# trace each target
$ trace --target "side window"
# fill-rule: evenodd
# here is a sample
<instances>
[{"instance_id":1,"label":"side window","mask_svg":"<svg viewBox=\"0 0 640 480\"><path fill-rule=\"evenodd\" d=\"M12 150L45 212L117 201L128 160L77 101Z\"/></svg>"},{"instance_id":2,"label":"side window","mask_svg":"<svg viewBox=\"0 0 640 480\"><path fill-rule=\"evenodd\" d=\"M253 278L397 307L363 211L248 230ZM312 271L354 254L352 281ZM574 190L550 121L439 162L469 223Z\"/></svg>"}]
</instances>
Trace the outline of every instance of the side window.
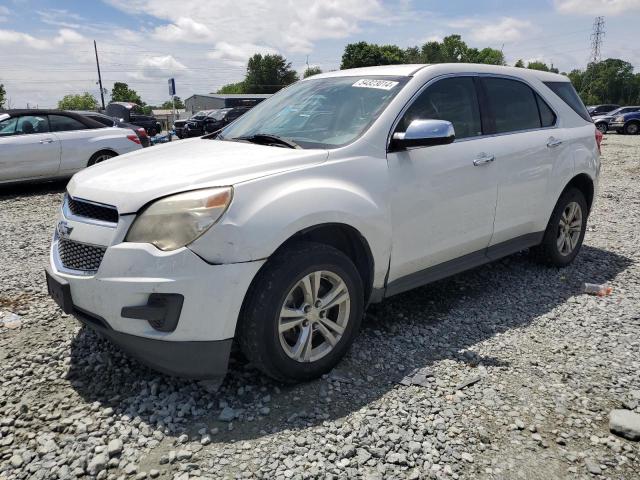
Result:
<instances>
[{"instance_id":1,"label":"side window","mask_svg":"<svg viewBox=\"0 0 640 480\"><path fill-rule=\"evenodd\" d=\"M556 121L556 116L555 114L544 100L537 94L535 94L536 99L538 106L540 116L541 126L544 127L550 127L554 125Z\"/></svg>"},{"instance_id":2,"label":"side window","mask_svg":"<svg viewBox=\"0 0 640 480\"><path fill-rule=\"evenodd\" d=\"M16 129L16 134L24 134L45 133L49 132L49 125L46 116L28 115L24 115L19 117L17 122Z\"/></svg>"},{"instance_id":3,"label":"side window","mask_svg":"<svg viewBox=\"0 0 640 480\"><path fill-rule=\"evenodd\" d=\"M51 131L56 132L80 130L88 128L83 124L77 120L73 118L61 115L49 115L49 120L51 128Z\"/></svg>"},{"instance_id":4,"label":"side window","mask_svg":"<svg viewBox=\"0 0 640 480\"><path fill-rule=\"evenodd\" d=\"M10 117L0 121L0 137L15 135L17 122L18 118L16 117Z\"/></svg>"},{"instance_id":5,"label":"side window","mask_svg":"<svg viewBox=\"0 0 640 480\"><path fill-rule=\"evenodd\" d=\"M540 128L541 124L538 108L534 92L529 86L519 81L500 78L483 78L482 80L486 93L487 101L495 119L495 133L505 133L531 129Z\"/></svg>"},{"instance_id":6,"label":"side window","mask_svg":"<svg viewBox=\"0 0 640 480\"><path fill-rule=\"evenodd\" d=\"M453 124L455 131L456 139L460 139L482 135L482 130L479 107L473 77L453 77L438 81L424 90L408 109L405 113L396 130L404 132L412 121L430 119L447 120Z\"/></svg>"}]
</instances>

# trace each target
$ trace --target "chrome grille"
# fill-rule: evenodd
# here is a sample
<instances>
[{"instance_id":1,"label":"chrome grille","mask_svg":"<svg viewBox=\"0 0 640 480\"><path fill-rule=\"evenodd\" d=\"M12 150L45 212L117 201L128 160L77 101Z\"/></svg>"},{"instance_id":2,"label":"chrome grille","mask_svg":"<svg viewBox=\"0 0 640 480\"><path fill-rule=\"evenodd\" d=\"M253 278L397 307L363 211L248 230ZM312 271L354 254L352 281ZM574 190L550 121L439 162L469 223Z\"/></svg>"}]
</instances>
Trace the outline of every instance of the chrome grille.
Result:
<instances>
[{"instance_id":1,"label":"chrome grille","mask_svg":"<svg viewBox=\"0 0 640 480\"><path fill-rule=\"evenodd\" d=\"M75 199L67 195L66 202L69 210L73 215L106 222L113 223L118 223L118 213L116 208L111 206L97 204L79 199Z\"/></svg>"},{"instance_id":2,"label":"chrome grille","mask_svg":"<svg viewBox=\"0 0 640 480\"><path fill-rule=\"evenodd\" d=\"M86 272L94 272L98 270L107 247L95 246L81 243L66 239L58 238L58 255L63 266L68 269Z\"/></svg>"}]
</instances>

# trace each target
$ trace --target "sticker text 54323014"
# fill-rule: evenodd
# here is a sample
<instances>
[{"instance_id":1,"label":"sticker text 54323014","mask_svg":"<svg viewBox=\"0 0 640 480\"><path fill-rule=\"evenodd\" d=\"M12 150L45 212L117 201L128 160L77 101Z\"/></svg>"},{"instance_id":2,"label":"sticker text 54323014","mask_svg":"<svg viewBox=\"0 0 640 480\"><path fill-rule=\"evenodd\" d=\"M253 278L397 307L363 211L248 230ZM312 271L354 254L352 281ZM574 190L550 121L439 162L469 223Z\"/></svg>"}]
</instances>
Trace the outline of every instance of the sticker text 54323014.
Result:
<instances>
[{"instance_id":1,"label":"sticker text 54323014","mask_svg":"<svg viewBox=\"0 0 640 480\"><path fill-rule=\"evenodd\" d=\"M357 81L351 86L362 88L370 88L386 90L390 90L396 86L400 82L395 81L376 79L361 79Z\"/></svg>"}]
</instances>

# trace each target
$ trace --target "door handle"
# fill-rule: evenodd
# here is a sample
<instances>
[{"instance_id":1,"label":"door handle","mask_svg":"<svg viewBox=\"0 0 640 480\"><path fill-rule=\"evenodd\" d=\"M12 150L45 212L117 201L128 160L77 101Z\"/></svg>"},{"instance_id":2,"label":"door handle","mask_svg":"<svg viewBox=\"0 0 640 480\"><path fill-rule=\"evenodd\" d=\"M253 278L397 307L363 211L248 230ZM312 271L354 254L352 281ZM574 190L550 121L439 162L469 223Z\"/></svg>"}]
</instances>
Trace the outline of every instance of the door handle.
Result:
<instances>
[{"instance_id":1,"label":"door handle","mask_svg":"<svg viewBox=\"0 0 640 480\"><path fill-rule=\"evenodd\" d=\"M554 148L562 144L563 142L562 140L554 138L555 137L550 137L547 143L547 147L550 148Z\"/></svg>"},{"instance_id":2,"label":"door handle","mask_svg":"<svg viewBox=\"0 0 640 480\"><path fill-rule=\"evenodd\" d=\"M473 160L473 165L475 166L479 166L488 164L494 161L495 160L495 156L493 155L489 155L485 153L481 153L477 158Z\"/></svg>"},{"instance_id":3,"label":"door handle","mask_svg":"<svg viewBox=\"0 0 640 480\"><path fill-rule=\"evenodd\" d=\"M50 138L49 138L38 141L41 144L49 144L54 142L54 140Z\"/></svg>"}]
</instances>

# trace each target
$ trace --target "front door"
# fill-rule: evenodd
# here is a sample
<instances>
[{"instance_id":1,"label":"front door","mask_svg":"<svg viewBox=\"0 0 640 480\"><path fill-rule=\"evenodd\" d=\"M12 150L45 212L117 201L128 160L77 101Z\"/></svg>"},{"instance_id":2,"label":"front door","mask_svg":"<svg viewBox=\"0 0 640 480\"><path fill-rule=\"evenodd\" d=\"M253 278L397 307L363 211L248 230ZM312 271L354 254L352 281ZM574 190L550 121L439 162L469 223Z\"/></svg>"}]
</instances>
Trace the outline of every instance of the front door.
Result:
<instances>
[{"instance_id":1,"label":"front door","mask_svg":"<svg viewBox=\"0 0 640 480\"><path fill-rule=\"evenodd\" d=\"M49 127L46 115L24 115L17 117L6 118L0 121L0 181L11 181L25 179L36 179L40 177L52 177L58 173L60 162L60 145L58 141L49 131Z\"/></svg>"},{"instance_id":2,"label":"front door","mask_svg":"<svg viewBox=\"0 0 640 480\"><path fill-rule=\"evenodd\" d=\"M403 132L413 119L440 119L452 122L457 139L450 145L411 148L388 154L393 241L387 294L397 293L429 280L434 280L481 263L493 231L497 194L497 180L493 149L496 141L493 137L482 137L482 125L474 78L470 76L442 78L426 88L409 107L395 130Z\"/></svg>"}]
</instances>

